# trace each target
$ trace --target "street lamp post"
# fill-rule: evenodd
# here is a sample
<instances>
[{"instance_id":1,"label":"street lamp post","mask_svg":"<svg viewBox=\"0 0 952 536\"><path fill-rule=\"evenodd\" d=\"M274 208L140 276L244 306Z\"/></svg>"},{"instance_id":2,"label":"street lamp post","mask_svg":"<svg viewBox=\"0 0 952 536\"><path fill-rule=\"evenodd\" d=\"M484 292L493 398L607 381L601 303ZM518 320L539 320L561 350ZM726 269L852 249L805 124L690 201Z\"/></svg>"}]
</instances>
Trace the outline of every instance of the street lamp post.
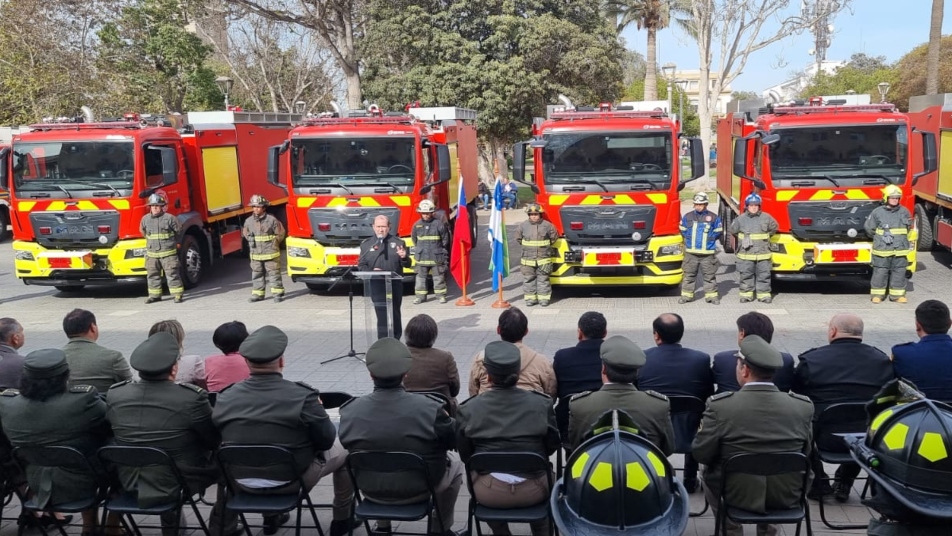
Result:
<instances>
[{"instance_id":1,"label":"street lamp post","mask_svg":"<svg viewBox=\"0 0 952 536\"><path fill-rule=\"evenodd\" d=\"M218 87L224 96L224 100L226 112L230 108L229 101L229 94L233 84L233 81L230 77L221 76L216 78L215 82Z\"/></svg>"},{"instance_id":2,"label":"street lamp post","mask_svg":"<svg viewBox=\"0 0 952 536\"><path fill-rule=\"evenodd\" d=\"M881 102L884 103L886 102L886 96L890 88L890 84L887 82L882 82L877 85L877 87L881 96Z\"/></svg>"},{"instance_id":3,"label":"street lamp post","mask_svg":"<svg viewBox=\"0 0 952 536\"><path fill-rule=\"evenodd\" d=\"M670 113L672 106L672 90L671 86L676 70L676 64L669 62L662 65L662 74L667 83L667 93L668 113Z\"/></svg>"},{"instance_id":4,"label":"street lamp post","mask_svg":"<svg viewBox=\"0 0 952 536\"><path fill-rule=\"evenodd\" d=\"M684 120L683 111L683 99L684 93L688 84L688 80L680 79L675 82L679 89L679 114L678 118L683 130L683 124Z\"/></svg>"}]
</instances>

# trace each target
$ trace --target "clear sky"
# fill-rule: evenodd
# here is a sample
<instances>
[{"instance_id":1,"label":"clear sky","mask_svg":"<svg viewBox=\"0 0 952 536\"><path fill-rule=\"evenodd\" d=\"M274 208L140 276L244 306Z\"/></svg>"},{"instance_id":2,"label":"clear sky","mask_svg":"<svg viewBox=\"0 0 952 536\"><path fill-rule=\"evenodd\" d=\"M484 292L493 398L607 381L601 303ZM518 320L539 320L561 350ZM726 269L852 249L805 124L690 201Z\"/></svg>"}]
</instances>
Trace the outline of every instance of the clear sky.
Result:
<instances>
[{"instance_id":1,"label":"clear sky","mask_svg":"<svg viewBox=\"0 0 952 536\"><path fill-rule=\"evenodd\" d=\"M928 40L932 0L853 0L852 12L843 10L832 22L835 27L831 45L827 53L827 60L848 60L853 53L862 52L872 56L884 55L890 63L900 58L914 47ZM742 74L731 84L733 90L746 90L758 92L792 78L793 74L815 61L807 52L814 47L812 33L806 33L788 38L752 54ZM680 69L698 69L698 56L696 44L679 29L669 28L658 34L658 65L673 61ZM632 25L622 33L628 48L646 54L646 33ZM952 34L952 2L947 1L943 21L943 35ZM792 0L790 5L797 6L799 2ZM717 69L716 56L712 69Z\"/></svg>"}]
</instances>

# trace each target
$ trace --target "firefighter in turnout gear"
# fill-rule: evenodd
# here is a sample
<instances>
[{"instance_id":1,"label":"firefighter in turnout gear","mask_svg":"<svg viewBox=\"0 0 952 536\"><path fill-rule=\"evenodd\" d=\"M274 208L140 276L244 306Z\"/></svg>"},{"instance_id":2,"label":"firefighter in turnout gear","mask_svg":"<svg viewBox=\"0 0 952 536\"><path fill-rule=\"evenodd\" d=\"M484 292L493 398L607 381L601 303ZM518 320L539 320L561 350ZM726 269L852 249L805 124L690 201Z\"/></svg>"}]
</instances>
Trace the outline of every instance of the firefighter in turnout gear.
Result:
<instances>
[{"instance_id":1,"label":"firefighter in turnout gear","mask_svg":"<svg viewBox=\"0 0 952 536\"><path fill-rule=\"evenodd\" d=\"M694 210L684 215L679 227L685 243L685 252L682 266L683 274L679 304L688 303L694 299L696 278L699 271L702 274L706 301L715 305L720 303L716 285L716 274L718 263L716 256L716 242L723 231L721 219L714 213L707 210L709 199L707 193L701 192L693 196Z\"/></svg>"},{"instance_id":2,"label":"firefighter in turnout gear","mask_svg":"<svg viewBox=\"0 0 952 536\"><path fill-rule=\"evenodd\" d=\"M867 234L873 239L872 256L871 299L873 303L881 303L885 298L888 291L890 301L906 304L907 266L907 255L912 250L908 234L912 228L913 220L909 210L900 205L902 191L898 186L890 185L883 189L883 205L874 209L866 220L864 227Z\"/></svg>"},{"instance_id":3,"label":"firefighter in turnout gear","mask_svg":"<svg viewBox=\"0 0 952 536\"><path fill-rule=\"evenodd\" d=\"M551 298L551 286L549 282L549 277L553 269L555 251L552 246L558 238L558 233L553 224L542 219L543 208L536 203L530 203L525 209L529 219L516 228L515 238L522 246L521 271L524 281L524 297L526 306L533 306L539 304L544 307L549 305Z\"/></svg>"},{"instance_id":4,"label":"firefighter in turnout gear","mask_svg":"<svg viewBox=\"0 0 952 536\"><path fill-rule=\"evenodd\" d=\"M736 236L736 266L739 277L739 294L741 304L755 300L755 289L758 301L768 303L772 302L771 291L771 260L770 237L778 231L778 223L771 215L761 212L762 199L758 194L752 192L745 200L745 212L733 220L730 225L729 233Z\"/></svg>"},{"instance_id":5,"label":"firefighter in turnout gear","mask_svg":"<svg viewBox=\"0 0 952 536\"><path fill-rule=\"evenodd\" d=\"M146 241L146 266L149 298L144 302L148 304L161 301L162 291L163 271L175 303L181 303L183 299L184 289L179 270L178 239L182 230L181 225L176 217L165 212L167 201L162 193L154 193L148 197L148 204L151 212L143 217L140 224L140 230Z\"/></svg>"},{"instance_id":6,"label":"firefighter in turnout gear","mask_svg":"<svg viewBox=\"0 0 952 536\"><path fill-rule=\"evenodd\" d=\"M449 257L450 239L450 232L446 224L440 219L434 218L435 206L431 200L421 200L417 210L422 218L414 224L411 233L411 239L414 245L413 251L416 264L415 295L414 304L419 304L425 302L427 298L427 276L432 274L434 291L440 303L446 303L447 299L446 275Z\"/></svg>"},{"instance_id":7,"label":"firefighter in turnout gear","mask_svg":"<svg viewBox=\"0 0 952 536\"><path fill-rule=\"evenodd\" d=\"M242 232L249 245L252 276L252 295L248 302L256 302L264 300L265 296L266 279L270 282L273 299L277 303L283 302L285 290L283 286L280 254L280 245L286 235L285 229L281 222L272 215L266 212L270 202L262 196L256 194L251 197L249 204L253 211L252 215L245 221Z\"/></svg>"}]
</instances>

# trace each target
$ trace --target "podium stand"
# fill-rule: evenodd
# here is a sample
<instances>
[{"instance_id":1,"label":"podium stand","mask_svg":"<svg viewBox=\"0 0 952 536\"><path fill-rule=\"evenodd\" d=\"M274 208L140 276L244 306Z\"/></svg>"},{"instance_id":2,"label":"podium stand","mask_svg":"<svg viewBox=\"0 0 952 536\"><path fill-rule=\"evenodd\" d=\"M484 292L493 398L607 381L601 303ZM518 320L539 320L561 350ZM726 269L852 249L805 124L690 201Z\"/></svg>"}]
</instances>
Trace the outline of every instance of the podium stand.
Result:
<instances>
[{"instance_id":1,"label":"podium stand","mask_svg":"<svg viewBox=\"0 0 952 536\"><path fill-rule=\"evenodd\" d=\"M388 271L359 271L353 273L359 280L363 281L364 290L368 346L380 338L391 337L399 339L402 335L402 322L400 311L402 305L403 277Z\"/></svg>"}]
</instances>

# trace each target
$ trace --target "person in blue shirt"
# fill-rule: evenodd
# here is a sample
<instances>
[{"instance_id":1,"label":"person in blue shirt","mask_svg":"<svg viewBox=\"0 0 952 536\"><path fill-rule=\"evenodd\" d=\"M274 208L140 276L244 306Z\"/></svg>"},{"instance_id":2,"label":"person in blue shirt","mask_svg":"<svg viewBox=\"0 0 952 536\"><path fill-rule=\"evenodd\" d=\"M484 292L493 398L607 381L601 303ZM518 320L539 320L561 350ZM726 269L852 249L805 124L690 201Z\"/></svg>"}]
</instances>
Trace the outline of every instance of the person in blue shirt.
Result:
<instances>
[{"instance_id":1,"label":"person in blue shirt","mask_svg":"<svg viewBox=\"0 0 952 536\"><path fill-rule=\"evenodd\" d=\"M713 357L712 371L716 387L716 394L739 391L741 387L736 376L737 349L717 353ZM760 337L770 345L774 331L774 325L769 317L756 311L752 311L738 317L736 321L738 332L738 344L747 336L756 335ZM794 379L794 360L792 354L781 352L783 363L782 367L776 370L772 380L781 392L790 392Z\"/></svg>"},{"instance_id":2,"label":"person in blue shirt","mask_svg":"<svg viewBox=\"0 0 952 536\"><path fill-rule=\"evenodd\" d=\"M718 264L716 257L716 243L723 231L723 225L718 215L708 210L709 199L707 193L699 192L693 197L694 209L683 216L679 228L685 243L684 259L682 264L683 274L681 289L681 296L678 303L683 304L694 300L696 279L699 271L702 275L706 302L717 305L720 301L716 285L716 275Z\"/></svg>"},{"instance_id":3,"label":"person in blue shirt","mask_svg":"<svg viewBox=\"0 0 952 536\"><path fill-rule=\"evenodd\" d=\"M568 440L569 408L569 399L572 395L588 391L598 391L602 385L602 360L600 354L601 345L607 335L607 321L602 313L591 311L582 314L578 321L578 345L558 350L553 357L553 367L556 377L558 393L558 404L556 411L558 426L564 442Z\"/></svg>"},{"instance_id":4,"label":"person in blue shirt","mask_svg":"<svg viewBox=\"0 0 952 536\"><path fill-rule=\"evenodd\" d=\"M915 320L916 332L921 339L917 342L911 342L894 346L891 353L895 375L910 382L929 399L945 401L952 401L952 338L948 333L952 323L949 307L939 300L926 300L915 309Z\"/></svg>"}]
</instances>

